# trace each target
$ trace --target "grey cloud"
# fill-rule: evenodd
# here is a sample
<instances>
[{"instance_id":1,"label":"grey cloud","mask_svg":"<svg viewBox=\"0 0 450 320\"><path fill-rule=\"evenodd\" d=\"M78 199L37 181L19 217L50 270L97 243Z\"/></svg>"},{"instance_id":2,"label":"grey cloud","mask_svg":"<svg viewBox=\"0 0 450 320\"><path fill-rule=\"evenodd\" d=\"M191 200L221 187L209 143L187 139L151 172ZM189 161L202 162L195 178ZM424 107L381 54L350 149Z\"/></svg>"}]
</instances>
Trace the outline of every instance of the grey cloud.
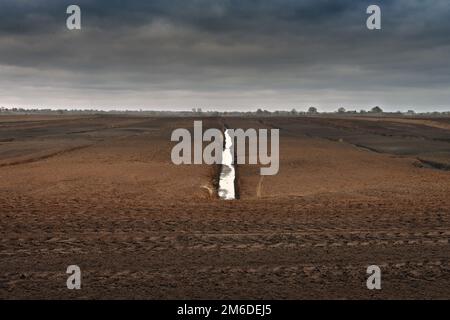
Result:
<instances>
[{"instance_id":1,"label":"grey cloud","mask_svg":"<svg viewBox=\"0 0 450 320\"><path fill-rule=\"evenodd\" d=\"M203 101L212 107L234 103L236 108L264 104L285 105L310 103L314 95L324 96L323 105L332 107L332 93L336 98L336 104L373 103L381 93L380 102L392 108L417 104L417 108L448 108L447 98L450 85L450 3L446 0L387 0L383 1L317 0L218 0L98 1L78 0L83 15L81 32L71 32L65 29L65 8L74 1L49 0L45 1L1 0L0 9L0 85L8 89L0 95L0 105L13 101L24 105L52 103L52 98L42 98L41 92L54 93L54 103L71 105L76 101L89 101L94 106L108 104L108 97L112 96L110 104L138 102L141 106L170 105L189 108ZM383 14L383 31L370 33L365 27L365 9L372 3L380 4ZM422 99L413 98L420 90ZM405 93L403 99L393 92ZM20 92L28 92L28 97L22 97ZM131 91L134 96L131 100L127 96Z\"/></svg>"}]
</instances>

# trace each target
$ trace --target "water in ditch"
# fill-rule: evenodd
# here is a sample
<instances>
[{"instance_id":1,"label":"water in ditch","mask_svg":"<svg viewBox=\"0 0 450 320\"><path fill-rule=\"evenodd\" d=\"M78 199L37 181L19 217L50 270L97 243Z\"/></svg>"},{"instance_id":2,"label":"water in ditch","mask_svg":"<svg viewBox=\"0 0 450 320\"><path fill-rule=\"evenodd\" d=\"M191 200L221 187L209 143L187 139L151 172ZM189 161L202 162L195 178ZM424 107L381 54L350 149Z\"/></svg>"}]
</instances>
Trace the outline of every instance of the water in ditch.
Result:
<instances>
[{"instance_id":1,"label":"water in ditch","mask_svg":"<svg viewBox=\"0 0 450 320\"><path fill-rule=\"evenodd\" d=\"M236 200L235 189L235 170L233 158L233 142L228 130L225 130L225 147L222 154L222 169L220 174L219 187L218 194L221 199L226 200Z\"/></svg>"}]
</instances>

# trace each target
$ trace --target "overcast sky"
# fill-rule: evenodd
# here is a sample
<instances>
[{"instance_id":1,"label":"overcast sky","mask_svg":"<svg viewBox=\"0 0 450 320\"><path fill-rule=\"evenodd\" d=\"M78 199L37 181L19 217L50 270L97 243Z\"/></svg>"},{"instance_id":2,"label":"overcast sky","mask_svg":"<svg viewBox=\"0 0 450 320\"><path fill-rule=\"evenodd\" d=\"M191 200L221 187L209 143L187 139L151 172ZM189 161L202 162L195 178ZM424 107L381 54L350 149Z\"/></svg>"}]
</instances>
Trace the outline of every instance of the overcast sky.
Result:
<instances>
[{"instance_id":1,"label":"overcast sky","mask_svg":"<svg viewBox=\"0 0 450 320\"><path fill-rule=\"evenodd\" d=\"M450 111L450 0L444 0L197 0L104 0L0 0L0 106L120 109L188 110L194 107L221 110L250 110L260 107L273 110L297 108L301 110L314 105L321 110L368 108L377 104L391 111L408 109ZM366 28L366 8L371 4L379 4L382 10L382 31L371 31ZM66 7L77 3L82 9L82 31L71 31L66 28Z\"/></svg>"}]
</instances>

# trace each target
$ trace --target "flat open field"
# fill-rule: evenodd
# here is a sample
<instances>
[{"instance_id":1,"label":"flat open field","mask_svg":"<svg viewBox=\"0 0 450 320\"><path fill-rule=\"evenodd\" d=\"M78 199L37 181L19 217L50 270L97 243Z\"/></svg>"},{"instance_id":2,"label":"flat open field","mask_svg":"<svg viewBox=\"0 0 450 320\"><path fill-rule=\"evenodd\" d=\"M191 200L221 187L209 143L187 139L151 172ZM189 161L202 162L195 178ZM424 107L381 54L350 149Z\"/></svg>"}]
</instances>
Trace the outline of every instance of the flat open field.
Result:
<instances>
[{"instance_id":1,"label":"flat open field","mask_svg":"<svg viewBox=\"0 0 450 320\"><path fill-rule=\"evenodd\" d=\"M206 165L176 166L171 163L171 132L178 127L192 129L194 118L157 118L121 116L0 116L0 299L33 298L68 298L223 299L313 299L450 298L450 119L299 118L203 118L203 127L220 128L225 124L232 128L280 128L280 171L278 175L261 178L258 166L243 165L238 167L239 201L222 201L213 196L218 168ZM66 288L66 267L77 264L82 269L82 290L72 292ZM366 267L377 264L382 269L382 291L369 291L366 287Z\"/></svg>"}]
</instances>

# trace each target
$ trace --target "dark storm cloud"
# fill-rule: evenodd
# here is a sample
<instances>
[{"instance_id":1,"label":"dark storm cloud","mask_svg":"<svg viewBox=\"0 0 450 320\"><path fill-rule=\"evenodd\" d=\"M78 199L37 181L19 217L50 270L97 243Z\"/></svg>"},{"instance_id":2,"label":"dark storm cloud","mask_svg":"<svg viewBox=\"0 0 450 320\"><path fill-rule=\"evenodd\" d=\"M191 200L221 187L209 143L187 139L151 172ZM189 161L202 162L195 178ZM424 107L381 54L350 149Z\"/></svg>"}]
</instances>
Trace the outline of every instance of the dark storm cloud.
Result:
<instances>
[{"instance_id":1,"label":"dark storm cloud","mask_svg":"<svg viewBox=\"0 0 450 320\"><path fill-rule=\"evenodd\" d=\"M391 108L409 106L421 108L448 109L450 98L450 2L443 0L356 1L352 0L202 0L121 1L0 0L0 103L25 105L104 106L192 107L201 104L206 107L251 107L264 105L302 107L312 103L325 106L383 104ZM382 31L368 31L365 25L367 7L372 3L382 7L383 27ZM82 8L82 31L68 31L65 27L66 7L75 3Z\"/></svg>"}]
</instances>

